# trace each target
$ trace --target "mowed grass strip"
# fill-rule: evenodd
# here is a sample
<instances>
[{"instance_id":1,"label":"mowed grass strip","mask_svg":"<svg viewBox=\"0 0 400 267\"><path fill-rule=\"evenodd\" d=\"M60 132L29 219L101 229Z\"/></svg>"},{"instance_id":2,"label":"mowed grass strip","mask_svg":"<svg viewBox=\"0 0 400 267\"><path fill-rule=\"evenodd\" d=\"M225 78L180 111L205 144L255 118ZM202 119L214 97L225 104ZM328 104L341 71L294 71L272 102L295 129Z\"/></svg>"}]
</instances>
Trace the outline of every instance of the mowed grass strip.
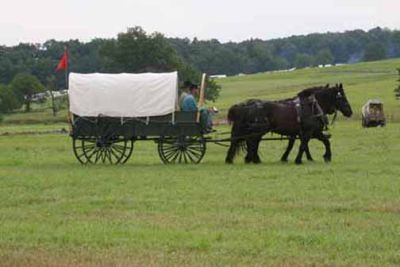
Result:
<instances>
[{"instance_id":1,"label":"mowed grass strip","mask_svg":"<svg viewBox=\"0 0 400 267\"><path fill-rule=\"evenodd\" d=\"M187 166L163 165L158 157L155 143L137 142L131 160L124 166L81 166L73 157L70 137L61 135L15 136L0 137L0 264L6 266L80 266L235 265L272 265L281 266L304 265L352 265L391 266L400 264L400 194L399 123L389 123L387 128L363 129L357 121L347 120L338 122L332 129L333 163L327 164L322 161L323 145L317 141L311 141L311 150L316 161L297 166L292 162L283 164L278 161L286 145L285 141L264 142L261 147L262 165L245 165L241 154L233 165L223 164L226 148L209 144L203 164ZM291 157L293 161L298 146Z\"/></svg>"}]
</instances>

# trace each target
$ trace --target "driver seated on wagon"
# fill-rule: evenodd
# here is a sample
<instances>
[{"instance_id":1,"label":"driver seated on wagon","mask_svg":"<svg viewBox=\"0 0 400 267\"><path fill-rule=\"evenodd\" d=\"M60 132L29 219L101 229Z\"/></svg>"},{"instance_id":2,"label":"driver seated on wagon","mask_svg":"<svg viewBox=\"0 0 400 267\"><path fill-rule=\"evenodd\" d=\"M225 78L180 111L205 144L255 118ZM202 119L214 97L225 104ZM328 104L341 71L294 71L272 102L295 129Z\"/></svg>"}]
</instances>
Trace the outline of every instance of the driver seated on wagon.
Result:
<instances>
[{"instance_id":1,"label":"driver seated on wagon","mask_svg":"<svg viewBox=\"0 0 400 267\"><path fill-rule=\"evenodd\" d=\"M186 112L195 112L200 111L200 123L202 127L207 131L205 132L211 132L213 124L212 119L212 115L219 111L215 108L209 109L205 107L198 108L195 97L199 94L199 86L190 82L184 82L184 90L179 99L179 103L181 111Z\"/></svg>"}]
</instances>

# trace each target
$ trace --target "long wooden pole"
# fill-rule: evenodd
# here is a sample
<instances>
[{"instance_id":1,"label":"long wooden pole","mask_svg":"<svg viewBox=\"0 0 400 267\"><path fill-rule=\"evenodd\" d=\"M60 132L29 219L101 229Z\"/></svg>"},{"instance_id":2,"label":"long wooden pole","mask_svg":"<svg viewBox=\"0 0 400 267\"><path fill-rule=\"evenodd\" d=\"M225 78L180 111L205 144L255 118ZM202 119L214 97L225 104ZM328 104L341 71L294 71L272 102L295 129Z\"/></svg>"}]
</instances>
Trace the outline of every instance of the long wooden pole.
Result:
<instances>
[{"instance_id":1,"label":"long wooden pole","mask_svg":"<svg viewBox=\"0 0 400 267\"><path fill-rule=\"evenodd\" d=\"M206 73L203 73L202 76L200 91L199 99L198 104L197 122L200 122L200 108L204 105L205 101L205 96L206 78Z\"/></svg>"},{"instance_id":2,"label":"long wooden pole","mask_svg":"<svg viewBox=\"0 0 400 267\"><path fill-rule=\"evenodd\" d=\"M69 63L69 59L68 50L66 46L64 47L64 51L67 56L67 62L65 70L65 82L66 88L68 91L69 86L68 79Z\"/></svg>"},{"instance_id":3,"label":"long wooden pole","mask_svg":"<svg viewBox=\"0 0 400 267\"><path fill-rule=\"evenodd\" d=\"M69 91L69 80L68 82L69 74L68 76L69 68L69 58L67 46L66 47L65 45L64 50L67 56L67 62L65 70L65 83L66 89L68 93L67 94L67 121L68 119L70 134L72 131L72 115L70 111Z\"/></svg>"}]
</instances>

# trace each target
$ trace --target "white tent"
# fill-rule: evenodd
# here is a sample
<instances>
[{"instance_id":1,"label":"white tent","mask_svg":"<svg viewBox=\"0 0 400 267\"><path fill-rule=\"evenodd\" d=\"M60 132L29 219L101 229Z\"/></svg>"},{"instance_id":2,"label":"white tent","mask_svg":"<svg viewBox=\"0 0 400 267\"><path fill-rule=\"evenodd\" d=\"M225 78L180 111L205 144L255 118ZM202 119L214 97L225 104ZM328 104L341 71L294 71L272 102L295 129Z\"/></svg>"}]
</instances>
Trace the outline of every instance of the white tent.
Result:
<instances>
[{"instance_id":1,"label":"white tent","mask_svg":"<svg viewBox=\"0 0 400 267\"><path fill-rule=\"evenodd\" d=\"M70 111L80 116L85 116L134 117L159 116L169 114L175 111L178 95L178 81L177 72L169 73L154 73L132 74L125 73L117 74L104 74L100 73L86 74L71 73L69 76L69 91Z\"/></svg>"}]
</instances>

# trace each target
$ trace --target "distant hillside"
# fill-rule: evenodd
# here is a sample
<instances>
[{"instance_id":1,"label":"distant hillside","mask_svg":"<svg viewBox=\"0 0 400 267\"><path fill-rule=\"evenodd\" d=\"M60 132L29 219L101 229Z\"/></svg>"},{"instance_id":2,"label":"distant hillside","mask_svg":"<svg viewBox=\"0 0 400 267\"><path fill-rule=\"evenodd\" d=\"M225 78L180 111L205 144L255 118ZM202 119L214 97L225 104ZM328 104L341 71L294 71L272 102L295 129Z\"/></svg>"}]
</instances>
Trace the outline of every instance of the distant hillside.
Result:
<instances>
[{"instance_id":1,"label":"distant hillside","mask_svg":"<svg viewBox=\"0 0 400 267\"><path fill-rule=\"evenodd\" d=\"M231 75L241 73L254 73L262 71L321 65L322 64L353 63L391 58L400 57L400 31L393 31L377 27L368 31L358 30L348 31L341 33L320 33L270 40L253 39L238 43L221 43L217 40L210 40L206 41L183 39L169 39L175 48L185 61L201 70L211 74L226 74Z\"/></svg>"},{"instance_id":2,"label":"distant hillside","mask_svg":"<svg viewBox=\"0 0 400 267\"><path fill-rule=\"evenodd\" d=\"M359 120L361 115L361 107L368 99L375 98L381 99L384 103L385 113L390 121L400 122L400 101L395 99L394 92L398 77L396 69L400 67L400 59L388 60L339 66L324 68L310 68L286 72L269 72L250 75L231 77L218 80L222 86L221 95L215 104L222 110L221 114L226 114L227 109L234 104L249 98L274 99L280 99L293 96L302 89L317 85L323 85L327 83L343 83L349 100L353 108L354 114L353 119Z\"/></svg>"}]
</instances>

